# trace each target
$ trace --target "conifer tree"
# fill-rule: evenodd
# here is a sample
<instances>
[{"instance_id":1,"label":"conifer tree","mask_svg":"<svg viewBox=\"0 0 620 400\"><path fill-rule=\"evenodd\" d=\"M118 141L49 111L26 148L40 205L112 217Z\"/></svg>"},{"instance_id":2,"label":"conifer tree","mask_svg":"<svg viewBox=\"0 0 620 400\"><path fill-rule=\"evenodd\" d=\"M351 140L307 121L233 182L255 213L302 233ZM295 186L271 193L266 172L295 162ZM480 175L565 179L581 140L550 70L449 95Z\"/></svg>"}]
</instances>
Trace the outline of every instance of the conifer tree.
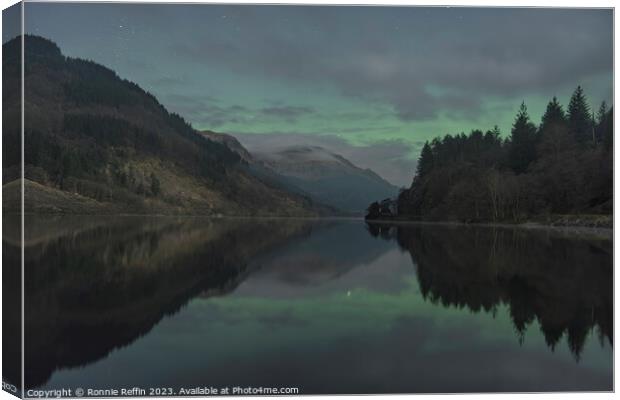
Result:
<instances>
[{"instance_id":1,"label":"conifer tree","mask_svg":"<svg viewBox=\"0 0 620 400\"><path fill-rule=\"evenodd\" d=\"M597 114L597 123L600 124L601 124L607 115L607 105L605 101L602 101Z\"/></svg>"},{"instance_id":2,"label":"conifer tree","mask_svg":"<svg viewBox=\"0 0 620 400\"><path fill-rule=\"evenodd\" d=\"M603 145L605 150L609 151L613 150L613 139L614 141L613 134L614 129L613 116L613 105L607 113L607 115L604 119L602 124L602 139Z\"/></svg>"},{"instance_id":3,"label":"conifer tree","mask_svg":"<svg viewBox=\"0 0 620 400\"><path fill-rule=\"evenodd\" d=\"M594 122L594 127L596 143L602 143L604 140L604 136L608 115L607 105L605 101L603 101L600 106L598 111L596 115L596 119Z\"/></svg>"},{"instance_id":4,"label":"conifer tree","mask_svg":"<svg viewBox=\"0 0 620 400\"><path fill-rule=\"evenodd\" d=\"M569 131L578 143L584 144L592 141L592 120L589 106L582 88L579 85L571 97L568 108L568 115Z\"/></svg>"},{"instance_id":5,"label":"conifer tree","mask_svg":"<svg viewBox=\"0 0 620 400\"><path fill-rule=\"evenodd\" d=\"M562 107L555 96L548 104L542 119L539 131L540 140L538 146L538 156L552 156L556 158L564 151L568 150L573 147L574 141L569 134L567 118Z\"/></svg>"},{"instance_id":6,"label":"conifer tree","mask_svg":"<svg viewBox=\"0 0 620 400\"><path fill-rule=\"evenodd\" d=\"M552 100L548 104L545 112L542 118L540 129L543 134L547 130L548 130L555 126L562 125L566 123L566 116L562 107L559 103L555 95Z\"/></svg>"},{"instance_id":7,"label":"conifer tree","mask_svg":"<svg viewBox=\"0 0 620 400\"><path fill-rule=\"evenodd\" d=\"M510 164L515 173L524 173L529 165L536 157L536 127L530 120L525 103L523 101L513 124L510 140L509 158Z\"/></svg>"},{"instance_id":8,"label":"conifer tree","mask_svg":"<svg viewBox=\"0 0 620 400\"><path fill-rule=\"evenodd\" d=\"M424 145L419 158L416 170L416 178L419 179L429 173L433 167L433 153L429 144L427 140Z\"/></svg>"}]
</instances>

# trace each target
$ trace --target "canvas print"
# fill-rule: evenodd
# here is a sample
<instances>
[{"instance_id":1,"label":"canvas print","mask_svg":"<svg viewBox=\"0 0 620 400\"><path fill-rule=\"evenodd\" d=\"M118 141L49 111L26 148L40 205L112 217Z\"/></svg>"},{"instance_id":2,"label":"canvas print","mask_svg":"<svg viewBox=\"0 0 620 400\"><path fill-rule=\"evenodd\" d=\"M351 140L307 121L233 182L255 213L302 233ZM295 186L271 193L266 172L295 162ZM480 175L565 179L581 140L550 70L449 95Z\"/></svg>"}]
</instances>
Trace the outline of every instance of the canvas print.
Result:
<instances>
[{"instance_id":1,"label":"canvas print","mask_svg":"<svg viewBox=\"0 0 620 400\"><path fill-rule=\"evenodd\" d=\"M613 9L106 3L23 2L3 11L2 63L3 215L2 239L3 321L3 390L28 398L69 397L271 395L613 391Z\"/></svg>"}]
</instances>

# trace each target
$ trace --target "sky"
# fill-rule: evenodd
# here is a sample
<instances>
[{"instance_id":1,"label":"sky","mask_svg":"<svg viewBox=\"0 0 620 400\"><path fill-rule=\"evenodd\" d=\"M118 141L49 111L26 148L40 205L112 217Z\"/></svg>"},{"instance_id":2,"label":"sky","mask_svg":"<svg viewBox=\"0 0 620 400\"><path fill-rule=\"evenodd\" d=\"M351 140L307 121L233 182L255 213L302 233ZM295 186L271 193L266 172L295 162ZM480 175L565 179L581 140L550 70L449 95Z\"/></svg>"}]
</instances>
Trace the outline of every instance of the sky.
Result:
<instances>
[{"instance_id":1,"label":"sky","mask_svg":"<svg viewBox=\"0 0 620 400\"><path fill-rule=\"evenodd\" d=\"M575 86L582 85L594 110L604 100L611 104L613 85L613 19L612 10L496 8L286 6L227 5L25 3L25 32L46 37L56 42L66 56L89 59L102 64L154 94L167 109L179 113L196 128L234 134L250 150L306 144L319 145L344 156L362 168L370 168L398 186L410 186L417 159L424 142L437 136L498 126L506 137L520 103L525 100L534 122L538 123L547 101L555 95L565 106Z\"/></svg>"}]
</instances>

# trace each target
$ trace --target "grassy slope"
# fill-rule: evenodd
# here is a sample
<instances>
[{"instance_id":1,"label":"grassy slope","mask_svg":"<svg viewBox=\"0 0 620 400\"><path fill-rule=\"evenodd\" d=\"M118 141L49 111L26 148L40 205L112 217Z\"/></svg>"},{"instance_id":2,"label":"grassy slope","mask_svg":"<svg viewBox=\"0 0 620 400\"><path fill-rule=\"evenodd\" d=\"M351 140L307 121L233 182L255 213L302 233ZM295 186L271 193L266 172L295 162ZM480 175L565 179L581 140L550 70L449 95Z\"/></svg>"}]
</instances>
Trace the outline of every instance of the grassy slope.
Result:
<instances>
[{"instance_id":1,"label":"grassy slope","mask_svg":"<svg viewBox=\"0 0 620 400\"><path fill-rule=\"evenodd\" d=\"M284 193L278 192L240 173L234 178L252 194L251 198L267 199L263 204L255 204L252 210L252 204L230 202L223 194L202 184L186 174L176 173L173 168L167 168L158 161L150 160L140 163L145 168L158 172L164 188L158 197L146 197L132 196L132 202L121 204L108 201L100 201L72 192L62 190L26 179L24 183L25 194L24 201L24 209L27 214L80 214L84 215L97 214L153 214L176 215L220 215L243 216L315 216L315 212L302 206L295 198L290 198ZM3 185L3 212L8 213L18 213L21 200L21 185L18 179Z\"/></svg>"},{"instance_id":2,"label":"grassy slope","mask_svg":"<svg viewBox=\"0 0 620 400\"><path fill-rule=\"evenodd\" d=\"M45 186L29 180L25 180L24 184L25 194L25 208L26 212L54 213L70 213L85 214L108 213L118 209L113 204L100 202L80 195L59 190L52 187ZM9 213L18 213L21 200L21 185L19 180L15 180L3 185L3 211Z\"/></svg>"}]
</instances>

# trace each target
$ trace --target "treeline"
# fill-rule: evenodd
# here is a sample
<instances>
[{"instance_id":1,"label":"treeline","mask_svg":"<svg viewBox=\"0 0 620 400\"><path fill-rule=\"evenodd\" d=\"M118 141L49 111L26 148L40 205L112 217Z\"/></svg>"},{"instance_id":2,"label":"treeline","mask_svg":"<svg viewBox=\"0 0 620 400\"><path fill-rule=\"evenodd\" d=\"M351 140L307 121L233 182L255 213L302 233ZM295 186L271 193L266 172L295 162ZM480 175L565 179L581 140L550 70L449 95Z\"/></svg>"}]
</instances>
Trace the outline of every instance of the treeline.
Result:
<instances>
[{"instance_id":1,"label":"treeline","mask_svg":"<svg viewBox=\"0 0 620 400\"><path fill-rule=\"evenodd\" d=\"M120 118L104 115L82 114L65 114L62 125L62 134L47 134L35 129L27 129L25 133L24 151L25 159L25 177L31 180L102 201L119 201L119 193L114 187L123 188L134 194L141 196L158 196L161 191L161 183L159 177L153 173L146 174L131 167L127 160L138 161L140 156L151 156L157 159L174 159L177 166L191 172L195 176L207 180L212 183L223 182L226 178L226 167L237 163L241 160L235 153L194 133L187 135L185 140L178 140L170 136L166 137L154 131L137 125ZM185 136L184 132L177 131L181 136Z\"/></svg>"},{"instance_id":2,"label":"treeline","mask_svg":"<svg viewBox=\"0 0 620 400\"><path fill-rule=\"evenodd\" d=\"M473 130L470 134L448 135L425 143L420 155L415 176L411 187L401 191L396 202L397 216L404 219L457 220L466 222L487 221L522 221L527 218L556 214L611 214L613 205L613 112L603 101L597 112L592 112L582 88L578 87L572 95L566 112L555 96L548 104L539 126L531 121L525 103L521 105L508 138L503 139L498 128L487 131ZM381 203L374 203L369 208L369 218L381 217L378 213L390 214Z\"/></svg>"}]
</instances>

